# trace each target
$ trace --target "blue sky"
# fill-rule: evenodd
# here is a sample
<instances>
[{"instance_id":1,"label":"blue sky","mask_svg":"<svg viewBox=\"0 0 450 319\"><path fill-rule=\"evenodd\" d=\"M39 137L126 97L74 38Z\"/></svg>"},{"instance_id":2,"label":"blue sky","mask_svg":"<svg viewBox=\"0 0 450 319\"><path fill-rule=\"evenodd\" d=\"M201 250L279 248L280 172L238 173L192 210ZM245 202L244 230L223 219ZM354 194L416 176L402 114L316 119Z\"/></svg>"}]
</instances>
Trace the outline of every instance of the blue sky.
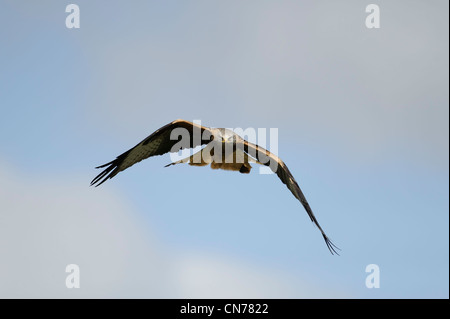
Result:
<instances>
[{"instance_id":1,"label":"blue sky","mask_svg":"<svg viewBox=\"0 0 450 319\"><path fill-rule=\"evenodd\" d=\"M217 2L193 1L109 3L80 1L81 29L65 28L65 2L1 1L0 6L0 146L0 207L2 219L0 226L0 297L182 297L397 298L448 298L449 267L448 158L448 3L444 1L379 1L382 28L375 30L365 28L365 4L360 1L276 1ZM97 172L94 167L112 160L158 128L177 118L200 120L205 126L236 128L278 128L280 157L284 160L302 188L322 227L342 250L340 257L330 255L321 237L300 204L274 175L242 174L185 166L162 167L171 160L168 155L141 162L96 189L88 185ZM81 288L76 290L65 288L65 265L72 263L80 264ZM380 265L380 289L368 289L365 285L367 264Z\"/></svg>"}]
</instances>

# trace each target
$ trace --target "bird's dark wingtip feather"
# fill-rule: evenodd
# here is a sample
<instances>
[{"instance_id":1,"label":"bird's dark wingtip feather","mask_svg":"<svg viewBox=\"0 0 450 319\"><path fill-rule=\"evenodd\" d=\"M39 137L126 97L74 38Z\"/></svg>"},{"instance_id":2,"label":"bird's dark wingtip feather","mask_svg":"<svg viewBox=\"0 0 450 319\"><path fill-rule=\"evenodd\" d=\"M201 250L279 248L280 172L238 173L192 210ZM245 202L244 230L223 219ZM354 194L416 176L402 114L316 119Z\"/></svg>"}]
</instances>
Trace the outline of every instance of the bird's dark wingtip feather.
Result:
<instances>
[{"instance_id":1,"label":"bird's dark wingtip feather","mask_svg":"<svg viewBox=\"0 0 450 319\"><path fill-rule=\"evenodd\" d=\"M116 175L122 170L125 169L122 167L119 171L119 166L121 166L123 162L124 161L131 150L130 150L118 156L115 160L114 160L102 165L95 167L96 169L101 168L106 168L92 180L90 184L91 186L95 185L95 187L97 187L104 183L107 179L110 179Z\"/></svg>"},{"instance_id":2,"label":"bird's dark wingtip feather","mask_svg":"<svg viewBox=\"0 0 450 319\"><path fill-rule=\"evenodd\" d=\"M109 179L113 177L117 174L118 169L117 165L115 161L113 161L106 164L96 167L97 168L102 168L108 165L110 165L99 174L91 181L90 186L94 186L97 187L104 183L107 179Z\"/></svg>"},{"instance_id":3,"label":"bird's dark wingtip feather","mask_svg":"<svg viewBox=\"0 0 450 319\"><path fill-rule=\"evenodd\" d=\"M329 250L330 250L331 254L333 255L337 254L336 255L340 256L337 250L342 250L334 244L325 234L322 234L325 241Z\"/></svg>"},{"instance_id":4,"label":"bird's dark wingtip feather","mask_svg":"<svg viewBox=\"0 0 450 319\"><path fill-rule=\"evenodd\" d=\"M95 167L95 169L97 169L105 167L114 163L114 161L110 161L112 162L109 162L105 164Z\"/></svg>"}]
</instances>

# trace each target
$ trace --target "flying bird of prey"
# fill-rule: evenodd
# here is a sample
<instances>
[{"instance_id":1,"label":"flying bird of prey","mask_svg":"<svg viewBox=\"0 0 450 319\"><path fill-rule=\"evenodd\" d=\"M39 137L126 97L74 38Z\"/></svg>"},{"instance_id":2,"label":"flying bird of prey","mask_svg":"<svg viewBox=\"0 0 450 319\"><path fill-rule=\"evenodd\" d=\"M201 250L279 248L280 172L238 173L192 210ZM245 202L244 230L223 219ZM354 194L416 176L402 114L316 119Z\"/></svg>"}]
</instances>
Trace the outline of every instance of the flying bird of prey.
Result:
<instances>
[{"instance_id":1,"label":"flying bird of prey","mask_svg":"<svg viewBox=\"0 0 450 319\"><path fill-rule=\"evenodd\" d=\"M112 178L120 172L145 159L154 156L177 152L183 149L189 149L205 145L200 151L184 159L168 164L167 166L183 163L196 166L204 166L209 165L214 169L220 169L236 171L246 174L250 173L252 167L249 163L254 163L269 166L272 170L302 204L312 221L319 229L331 254L337 254L337 248L327 236L319 224L310 206L296 181L283 161L278 157L264 148L245 140L230 130L222 128L211 128L183 120L176 120L157 130L134 147L122 154L112 161L95 168L106 168L92 180L91 185L99 186L107 180Z\"/></svg>"}]
</instances>

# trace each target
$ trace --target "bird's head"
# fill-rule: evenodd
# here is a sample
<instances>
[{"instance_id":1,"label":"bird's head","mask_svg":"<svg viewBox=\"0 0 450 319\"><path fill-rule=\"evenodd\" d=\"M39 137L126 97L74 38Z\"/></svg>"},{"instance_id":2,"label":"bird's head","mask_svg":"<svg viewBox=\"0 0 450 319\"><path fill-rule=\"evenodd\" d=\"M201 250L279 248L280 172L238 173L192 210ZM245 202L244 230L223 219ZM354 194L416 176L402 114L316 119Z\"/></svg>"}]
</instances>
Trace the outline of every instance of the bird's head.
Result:
<instances>
[{"instance_id":1,"label":"bird's head","mask_svg":"<svg viewBox=\"0 0 450 319\"><path fill-rule=\"evenodd\" d=\"M219 136L222 143L236 143L237 139L237 138L236 134L232 131L228 129L219 129Z\"/></svg>"}]
</instances>

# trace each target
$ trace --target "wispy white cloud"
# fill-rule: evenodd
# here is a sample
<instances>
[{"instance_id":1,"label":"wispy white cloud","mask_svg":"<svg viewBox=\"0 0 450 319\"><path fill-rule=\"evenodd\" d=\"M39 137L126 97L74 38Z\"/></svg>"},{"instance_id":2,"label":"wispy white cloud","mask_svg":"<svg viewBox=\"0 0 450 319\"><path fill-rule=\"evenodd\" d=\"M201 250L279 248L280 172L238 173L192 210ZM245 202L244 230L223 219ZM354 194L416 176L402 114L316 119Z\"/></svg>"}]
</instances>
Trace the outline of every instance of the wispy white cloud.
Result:
<instances>
[{"instance_id":1,"label":"wispy white cloud","mask_svg":"<svg viewBox=\"0 0 450 319\"><path fill-rule=\"evenodd\" d=\"M4 298L20 297L95 298L107 297L202 298L216 298L225 297L234 298L319 297L342 296L341 293L312 285L303 279L276 269L267 268L223 255L219 252L181 251L166 245L155 236L148 222L143 221L131 204L126 202L120 195L111 191L89 188L84 180L71 176L31 177L16 169L3 163L0 169L0 198L1 206L0 241L0 296ZM80 289L68 289L65 285L65 267L69 264L77 264L80 268Z\"/></svg>"}]
</instances>

